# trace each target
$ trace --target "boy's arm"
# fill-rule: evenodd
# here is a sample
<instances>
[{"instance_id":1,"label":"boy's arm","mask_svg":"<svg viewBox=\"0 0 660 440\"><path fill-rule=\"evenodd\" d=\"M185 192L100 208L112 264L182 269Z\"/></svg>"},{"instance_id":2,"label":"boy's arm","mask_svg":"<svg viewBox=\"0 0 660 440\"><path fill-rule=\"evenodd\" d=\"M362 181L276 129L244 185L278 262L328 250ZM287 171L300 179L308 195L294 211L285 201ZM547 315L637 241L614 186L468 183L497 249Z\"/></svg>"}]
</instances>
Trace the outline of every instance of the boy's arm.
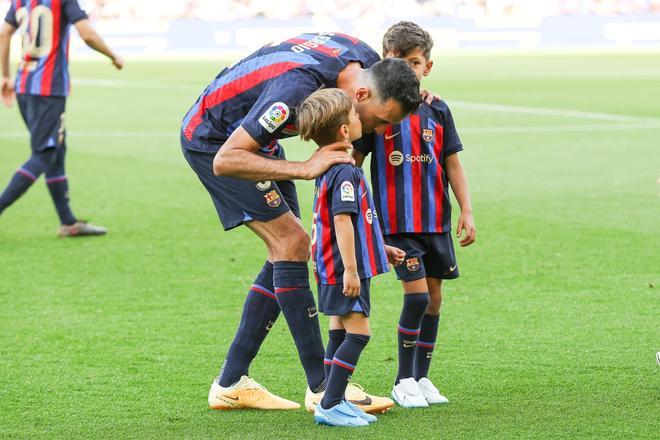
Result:
<instances>
[{"instance_id":1,"label":"boy's arm","mask_svg":"<svg viewBox=\"0 0 660 440\"><path fill-rule=\"evenodd\" d=\"M13 101L14 95L14 88L10 78L9 64L10 44L11 38L17 29L17 28L7 22L3 22L0 31L0 70L2 75L0 80L1 98L5 106L10 107Z\"/></svg>"},{"instance_id":2,"label":"boy's arm","mask_svg":"<svg viewBox=\"0 0 660 440\"><path fill-rule=\"evenodd\" d=\"M465 230L465 235L460 241L461 247L468 246L476 241L476 233L466 175L457 153L453 153L445 158L445 170L454 195L455 195L461 210L457 227L457 237L461 238L461 233Z\"/></svg>"},{"instance_id":3,"label":"boy's arm","mask_svg":"<svg viewBox=\"0 0 660 440\"><path fill-rule=\"evenodd\" d=\"M339 214L334 216L334 222L337 242L344 267L343 286L343 294L350 297L357 297L360 293L360 280L357 269L357 263L355 254L354 229L351 214Z\"/></svg>"},{"instance_id":4,"label":"boy's arm","mask_svg":"<svg viewBox=\"0 0 660 440\"><path fill-rule=\"evenodd\" d=\"M91 48L109 58L114 66L119 70L123 69L124 62L122 58L113 52L110 48L92 26L89 19L83 19L76 22L74 25L83 41Z\"/></svg>"}]
</instances>

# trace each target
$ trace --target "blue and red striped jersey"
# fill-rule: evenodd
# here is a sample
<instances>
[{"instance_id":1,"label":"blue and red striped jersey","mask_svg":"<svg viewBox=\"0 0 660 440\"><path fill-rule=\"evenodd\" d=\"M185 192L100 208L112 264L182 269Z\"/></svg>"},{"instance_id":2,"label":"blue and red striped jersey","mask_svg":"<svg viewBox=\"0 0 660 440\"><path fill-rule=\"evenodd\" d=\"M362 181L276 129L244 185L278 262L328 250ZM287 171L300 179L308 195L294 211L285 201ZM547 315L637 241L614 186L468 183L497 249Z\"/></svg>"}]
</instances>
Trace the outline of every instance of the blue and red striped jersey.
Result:
<instances>
[{"instance_id":1,"label":"blue and red striped jersey","mask_svg":"<svg viewBox=\"0 0 660 440\"><path fill-rule=\"evenodd\" d=\"M336 238L334 215L350 214L353 220L355 243L355 254L360 279L370 278L389 271L383 236L378 221L375 207L363 170L349 164L340 164L332 167L324 174L316 180L312 230L312 257L316 279L318 284L343 284L344 267Z\"/></svg>"},{"instance_id":2,"label":"blue and red striped jersey","mask_svg":"<svg viewBox=\"0 0 660 440\"><path fill-rule=\"evenodd\" d=\"M242 126L263 148L262 153L273 154L279 148L278 139L297 135L295 107L318 88L335 87L338 74L351 62L360 62L366 69L380 60L378 54L365 43L348 35L336 33L306 33L279 43L266 45L247 57L222 70L206 88L185 116L182 125L182 136L185 148L205 152L216 152L237 127Z\"/></svg>"},{"instance_id":3,"label":"blue and red striped jersey","mask_svg":"<svg viewBox=\"0 0 660 440\"><path fill-rule=\"evenodd\" d=\"M451 207L448 180L444 169L445 157L463 150L449 107L445 102L436 100L430 105L423 103L419 109L399 124L389 126L382 135L365 135L362 142L354 143L355 147L364 154L372 153L371 166L371 179L382 230L385 235L401 233L441 233L451 230Z\"/></svg>"},{"instance_id":4,"label":"blue and red striped jersey","mask_svg":"<svg viewBox=\"0 0 660 440\"><path fill-rule=\"evenodd\" d=\"M87 14L80 8L77 0L12 0L9 10L5 18L6 22L17 28L23 39L23 50L22 59L19 65L15 85L16 93L45 96L68 96L70 89L70 82L68 68L69 36L70 25L87 18Z\"/></svg>"}]
</instances>

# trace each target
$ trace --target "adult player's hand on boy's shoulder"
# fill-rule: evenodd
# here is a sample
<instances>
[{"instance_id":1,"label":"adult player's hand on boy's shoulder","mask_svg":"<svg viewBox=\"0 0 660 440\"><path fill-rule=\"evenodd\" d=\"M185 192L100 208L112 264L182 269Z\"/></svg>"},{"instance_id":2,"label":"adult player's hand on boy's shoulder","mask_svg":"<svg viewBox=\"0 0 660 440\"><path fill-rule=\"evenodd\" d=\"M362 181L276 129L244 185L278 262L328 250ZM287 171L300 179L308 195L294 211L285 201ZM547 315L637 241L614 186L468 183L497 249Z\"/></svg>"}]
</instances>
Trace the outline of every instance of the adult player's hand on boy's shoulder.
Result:
<instances>
[{"instance_id":1,"label":"adult player's hand on boy's shoulder","mask_svg":"<svg viewBox=\"0 0 660 440\"><path fill-rule=\"evenodd\" d=\"M470 212L461 212L458 221L457 232L456 230L457 236L460 240L461 247L465 247L473 244L476 240L476 229L472 213ZM465 232L463 238L461 238L462 232Z\"/></svg>"},{"instance_id":2,"label":"adult player's hand on boy's shoulder","mask_svg":"<svg viewBox=\"0 0 660 440\"><path fill-rule=\"evenodd\" d=\"M421 94L422 100L426 102L430 106L434 100L441 100L441 97L432 93L427 90L423 89L422 91L421 89Z\"/></svg>"},{"instance_id":3,"label":"adult player's hand on boy's shoulder","mask_svg":"<svg viewBox=\"0 0 660 440\"><path fill-rule=\"evenodd\" d=\"M388 262L392 265L397 266L401 265L403 261L405 256L405 252L398 248L393 246L385 245Z\"/></svg>"}]
</instances>

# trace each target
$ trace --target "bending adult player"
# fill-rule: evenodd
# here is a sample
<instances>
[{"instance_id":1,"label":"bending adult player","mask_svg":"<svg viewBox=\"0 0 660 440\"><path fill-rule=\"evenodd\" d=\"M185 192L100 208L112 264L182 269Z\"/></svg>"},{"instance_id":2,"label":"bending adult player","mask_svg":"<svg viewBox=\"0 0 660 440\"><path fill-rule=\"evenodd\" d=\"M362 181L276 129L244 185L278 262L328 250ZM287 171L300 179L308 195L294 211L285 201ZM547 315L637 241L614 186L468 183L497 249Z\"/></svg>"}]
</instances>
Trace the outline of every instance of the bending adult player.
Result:
<instances>
[{"instance_id":1,"label":"bending adult player","mask_svg":"<svg viewBox=\"0 0 660 440\"><path fill-rule=\"evenodd\" d=\"M324 388L323 347L315 302L309 284L307 261L310 253L310 239L301 224L294 179L314 179L334 164L353 161L345 152L348 143L339 142L318 150L305 162L287 161L278 139L297 135L295 107L308 96L321 87L339 87L347 93L359 114L365 132L381 131L389 124L399 122L420 104L420 93L417 78L405 62L394 59L381 61L377 53L360 40L339 33L310 33L266 46L222 71L203 92L184 118L181 131L183 154L211 196L225 231L244 224L265 242L268 258L248 293L239 327L217 380L213 382L209 395L209 406L218 409L244 408L289 409L300 407L296 403L274 396L248 376L248 368L281 309L296 345L309 387L307 398L319 401Z\"/></svg>"},{"instance_id":2,"label":"bending adult player","mask_svg":"<svg viewBox=\"0 0 660 440\"><path fill-rule=\"evenodd\" d=\"M80 7L77 0L13 0L0 30L0 61L2 102L9 108L16 96L21 114L30 132L32 155L16 172L0 197L0 214L28 190L41 174L45 174L46 182L60 220L59 235L65 237L95 235L101 235L107 232L105 228L90 224L75 217L69 205L68 179L65 173L66 133L64 124L66 98L69 93L68 53L70 24L73 24L86 44L93 49L109 58L117 69L123 68L123 60L110 49L91 25L86 14ZM18 68L15 85L9 79L9 55L11 38L18 29L23 39L23 56Z\"/></svg>"}]
</instances>

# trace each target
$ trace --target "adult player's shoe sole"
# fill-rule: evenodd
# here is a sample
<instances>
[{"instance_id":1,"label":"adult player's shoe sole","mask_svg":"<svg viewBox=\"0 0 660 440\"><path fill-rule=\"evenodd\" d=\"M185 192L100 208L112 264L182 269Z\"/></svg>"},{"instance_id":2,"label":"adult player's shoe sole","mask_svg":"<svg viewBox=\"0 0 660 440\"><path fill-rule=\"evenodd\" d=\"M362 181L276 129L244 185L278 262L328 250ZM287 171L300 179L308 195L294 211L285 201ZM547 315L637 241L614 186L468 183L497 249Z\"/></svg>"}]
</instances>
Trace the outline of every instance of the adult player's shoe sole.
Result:
<instances>
[{"instance_id":1,"label":"adult player's shoe sole","mask_svg":"<svg viewBox=\"0 0 660 440\"><path fill-rule=\"evenodd\" d=\"M229 387L221 387L214 379L209 392L208 401L210 409L223 410L246 409L283 410L293 410L301 408L298 403L277 396L269 392L261 385L252 379L246 376L242 376L239 382Z\"/></svg>"}]
</instances>

